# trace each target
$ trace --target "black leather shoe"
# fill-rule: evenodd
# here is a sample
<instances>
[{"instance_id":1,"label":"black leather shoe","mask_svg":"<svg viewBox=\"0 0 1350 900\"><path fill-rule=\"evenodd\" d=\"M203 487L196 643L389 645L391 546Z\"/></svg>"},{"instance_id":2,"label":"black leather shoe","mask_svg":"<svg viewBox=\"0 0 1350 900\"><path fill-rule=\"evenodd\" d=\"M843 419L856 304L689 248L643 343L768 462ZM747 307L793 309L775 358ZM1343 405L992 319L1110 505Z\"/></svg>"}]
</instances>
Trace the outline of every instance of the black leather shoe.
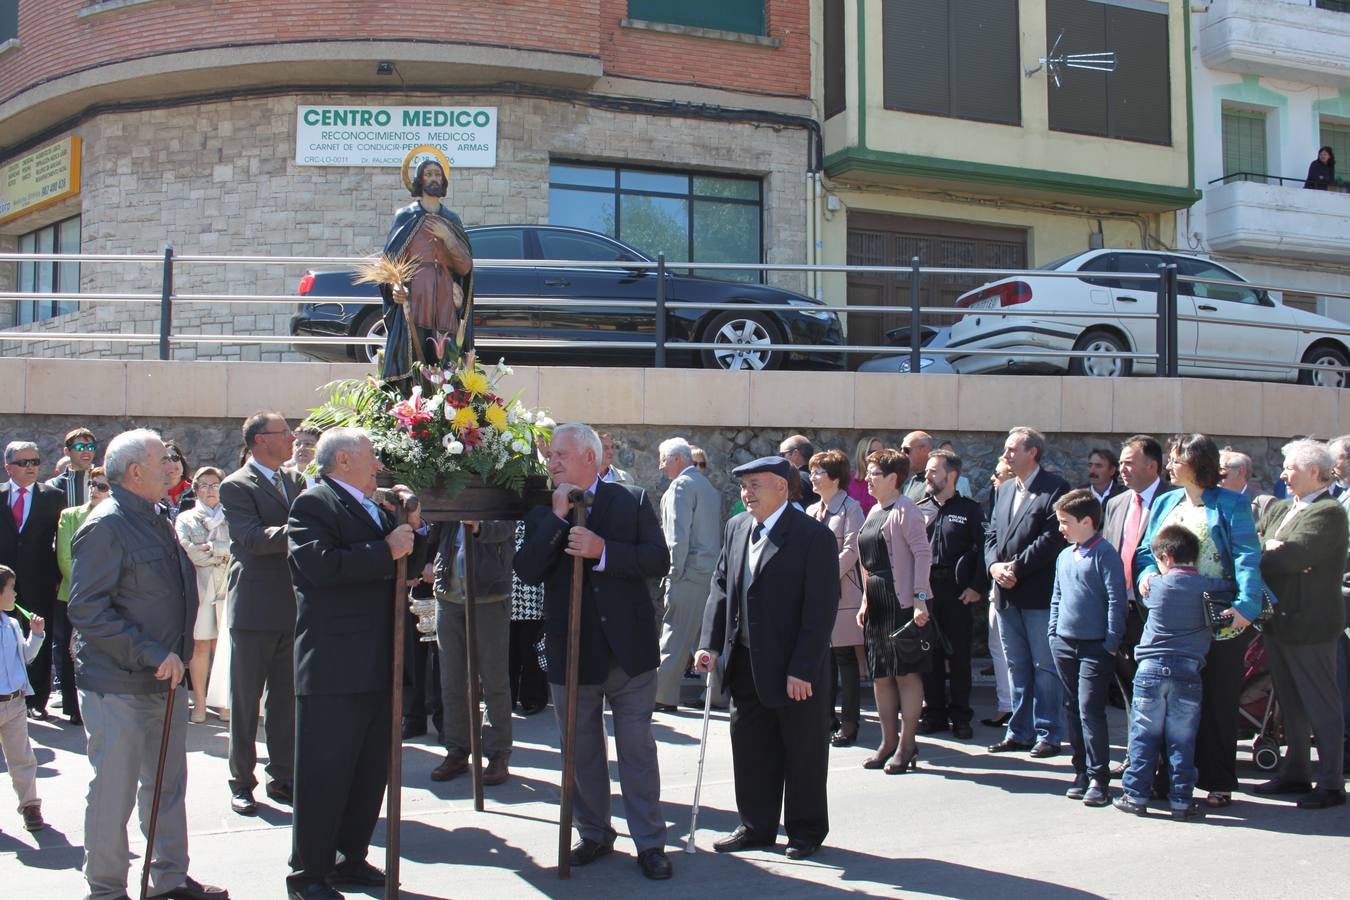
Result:
<instances>
[{"instance_id":1,"label":"black leather shoe","mask_svg":"<svg viewBox=\"0 0 1350 900\"><path fill-rule=\"evenodd\" d=\"M580 839L571 849L570 858L571 866L584 866L602 857L612 853L617 832L611 831L607 833L605 841L599 842L584 838Z\"/></svg>"},{"instance_id":2,"label":"black leather shoe","mask_svg":"<svg viewBox=\"0 0 1350 900\"><path fill-rule=\"evenodd\" d=\"M660 703L659 702L654 704L654 711L663 713L678 712L678 706L676 705Z\"/></svg>"},{"instance_id":3,"label":"black leather shoe","mask_svg":"<svg viewBox=\"0 0 1350 900\"><path fill-rule=\"evenodd\" d=\"M638 854L638 862L645 877L654 880L663 880L671 878L673 874L673 868L664 850L660 848L650 848Z\"/></svg>"},{"instance_id":4,"label":"black leather shoe","mask_svg":"<svg viewBox=\"0 0 1350 900\"><path fill-rule=\"evenodd\" d=\"M311 882L300 886L287 882L287 900L343 900L343 895L327 884L322 882Z\"/></svg>"},{"instance_id":5,"label":"black leather shoe","mask_svg":"<svg viewBox=\"0 0 1350 900\"><path fill-rule=\"evenodd\" d=\"M522 715L531 716L543 711L547 708L547 703L542 703L538 704L522 704L521 709Z\"/></svg>"},{"instance_id":6,"label":"black leather shoe","mask_svg":"<svg viewBox=\"0 0 1350 900\"><path fill-rule=\"evenodd\" d=\"M951 727L953 737L959 740L968 740L973 738L973 730L969 723L953 723Z\"/></svg>"},{"instance_id":7,"label":"black leather shoe","mask_svg":"<svg viewBox=\"0 0 1350 900\"><path fill-rule=\"evenodd\" d=\"M291 805L293 801L292 787L289 783L277 782L271 782L266 789L266 796L275 802L286 805Z\"/></svg>"},{"instance_id":8,"label":"black leather shoe","mask_svg":"<svg viewBox=\"0 0 1350 900\"><path fill-rule=\"evenodd\" d=\"M917 733L921 735L929 735L941 733L947 731L949 726L946 721L931 720L921 720L918 725L917 729Z\"/></svg>"},{"instance_id":9,"label":"black leather shoe","mask_svg":"<svg viewBox=\"0 0 1350 900\"><path fill-rule=\"evenodd\" d=\"M805 859L814 855L821 849L821 844L796 843L790 842L785 852L785 856L789 859L796 860L800 860Z\"/></svg>"},{"instance_id":10,"label":"black leather shoe","mask_svg":"<svg viewBox=\"0 0 1350 900\"><path fill-rule=\"evenodd\" d=\"M1342 791L1337 791L1326 789L1317 789L1298 801L1297 806L1301 809L1321 809L1345 805L1346 801L1346 793Z\"/></svg>"},{"instance_id":11,"label":"black leather shoe","mask_svg":"<svg viewBox=\"0 0 1350 900\"><path fill-rule=\"evenodd\" d=\"M1309 794L1313 792L1313 787L1311 783L1304 781L1295 781L1282 778L1277 778L1258 785L1251 789L1253 793L1260 795Z\"/></svg>"},{"instance_id":12,"label":"black leather shoe","mask_svg":"<svg viewBox=\"0 0 1350 900\"><path fill-rule=\"evenodd\" d=\"M1022 752L1031 750L1034 746L1031 744L1014 740L1006 737L1005 739L995 744L991 745L987 748L988 752L993 753Z\"/></svg>"},{"instance_id":13,"label":"black leather shoe","mask_svg":"<svg viewBox=\"0 0 1350 900\"><path fill-rule=\"evenodd\" d=\"M982 719L980 724L993 728L1005 728L1011 717L1011 712L1001 713L994 717Z\"/></svg>"},{"instance_id":14,"label":"black leather shoe","mask_svg":"<svg viewBox=\"0 0 1350 900\"><path fill-rule=\"evenodd\" d=\"M1029 755L1034 758L1049 758L1057 756L1061 753L1061 746L1057 744L1052 744L1046 741L1041 740L1036 742L1029 752Z\"/></svg>"},{"instance_id":15,"label":"black leather shoe","mask_svg":"<svg viewBox=\"0 0 1350 900\"><path fill-rule=\"evenodd\" d=\"M163 898L163 900L229 900L229 895L226 889L215 886L202 884L189 876L184 883L176 888L164 893L147 895L152 898Z\"/></svg>"},{"instance_id":16,"label":"black leather shoe","mask_svg":"<svg viewBox=\"0 0 1350 900\"><path fill-rule=\"evenodd\" d=\"M29 708L27 712L28 719L39 721L46 721L50 715L46 709L40 708Z\"/></svg>"},{"instance_id":17,"label":"black leather shoe","mask_svg":"<svg viewBox=\"0 0 1350 900\"><path fill-rule=\"evenodd\" d=\"M756 838L746 827L742 825L729 835L713 843L714 851L721 853L729 853L771 847L775 844L775 838Z\"/></svg>"},{"instance_id":18,"label":"black leather shoe","mask_svg":"<svg viewBox=\"0 0 1350 900\"><path fill-rule=\"evenodd\" d=\"M236 814L247 816L253 816L257 814L257 805L253 798L251 790L241 790L232 791L231 808Z\"/></svg>"},{"instance_id":19,"label":"black leather shoe","mask_svg":"<svg viewBox=\"0 0 1350 900\"><path fill-rule=\"evenodd\" d=\"M386 880L385 872L365 860L358 861L346 861L334 867L327 880L330 885L378 886L384 884Z\"/></svg>"},{"instance_id":20,"label":"black leather shoe","mask_svg":"<svg viewBox=\"0 0 1350 900\"><path fill-rule=\"evenodd\" d=\"M404 719L402 725L402 731L401 735L403 740L408 740L425 735L427 731L426 718L422 718Z\"/></svg>"}]
</instances>

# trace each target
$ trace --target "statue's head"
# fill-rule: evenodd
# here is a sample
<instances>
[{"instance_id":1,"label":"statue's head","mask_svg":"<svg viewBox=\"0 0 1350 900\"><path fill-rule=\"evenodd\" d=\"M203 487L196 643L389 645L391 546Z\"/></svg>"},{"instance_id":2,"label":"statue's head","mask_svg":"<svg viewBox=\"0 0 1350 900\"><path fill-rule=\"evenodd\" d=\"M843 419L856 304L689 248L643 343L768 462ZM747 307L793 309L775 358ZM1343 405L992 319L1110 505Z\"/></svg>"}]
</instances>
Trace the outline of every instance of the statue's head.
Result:
<instances>
[{"instance_id":1,"label":"statue's head","mask_svg":"<svg viewBox=\"0 0 1350 900\"><path fill-rule=\"evenodd\" d=\"M426 195L440 198L446 196L446 174L439 162L433 159L429 159L424 161L418 166L411 193L415 197Z\"/></svg>"}]
</instances>

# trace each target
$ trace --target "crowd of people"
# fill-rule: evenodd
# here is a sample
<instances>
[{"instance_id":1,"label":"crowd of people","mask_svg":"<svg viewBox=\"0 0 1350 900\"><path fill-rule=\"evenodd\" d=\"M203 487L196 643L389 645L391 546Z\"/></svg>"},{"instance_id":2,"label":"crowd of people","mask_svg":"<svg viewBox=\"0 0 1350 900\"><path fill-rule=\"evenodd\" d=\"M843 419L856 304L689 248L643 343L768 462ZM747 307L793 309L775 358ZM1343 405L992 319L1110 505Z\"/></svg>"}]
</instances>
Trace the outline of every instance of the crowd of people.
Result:
<instances>
[{"instance_id":1,"label":"crowd of people","mask_svg":"<svg viewBox=\"0 0 1350 900\"><path fill-rule=\"evenodd\" d=\"M1265 660L1288 745L1276 777L1254 788L1314 810L1343 804L1350 727L1345 605L1350 601L1350 437L1286 444L1279 495L1255 490L1251 457L1200 434L1177 435L1167 448L1147 434L1089 452L1079 489L1045 465L1046 436L1027 426L1009 431L984 504L973 498L965 463L953 443L914 430L894 448L877 436L819 453L806 435L789 435L772 455L735 468L740 501L726 514L705 453L680 436L659 443L649 462L669 484L656 504L614 461L614 440L583 425L562 425L541 452L556 485L552 503L519 522L426 523L406 496L376 494L377 459L367 435L351 429L292 429L280 414L262 411L244 421L239 468L191 467L181 445L144 429L118 434L95 465L101 444L87 427L66 434L60 470L47 482L36 443L8 443L0 554L0 738L26 829L44 828L27 720L46 720L55 684L66 721L84 727L93 774L86 817L85 875L93 898L126 896L128 818L153 771L161 733L170 735L152 874L152 896L219 899L227 894L187 875L185 728L216 718L229 726L229 805L237 815L257 815L259 713L266 724L265 801L295 809L290 897L339 898L334 884L378 885L385 876L365 859L386 784L390 607L368 602L403 568L413 597L436 600L436 642L420 642L410 613L405 650L403 738L426 735L429 718L446 753L430 778L450 781L472 769L470 728L481 727L487 786L509 781L513 718L553 708L562 726L572 559L586 559L576 718L575 866L607 856L614 846L603 710L611 708L627 822L645 876L670 878L652 716L677 712L704 676L711 706L729 707L740 828L714 845L722 853L773 845L782 822L793 859L817 853L829 832L825 777L830 749L862 741L861 690L870 683L880 724L880 743L861 765L893 776L916 770L926 734L973 740L972 654L986 623L998 705L981 723L998 731L988 753L1073 754L1067 798L1144 815L1156 799L1181 819L1233 803L1244 673ZM466 608L475 603L482 723L471 723ZM1107 711L1114 696L1129 709L1126 759L1113 765ZM586 528L569 525L576 490L593 497Z\"/></svg>"}]
</instances>

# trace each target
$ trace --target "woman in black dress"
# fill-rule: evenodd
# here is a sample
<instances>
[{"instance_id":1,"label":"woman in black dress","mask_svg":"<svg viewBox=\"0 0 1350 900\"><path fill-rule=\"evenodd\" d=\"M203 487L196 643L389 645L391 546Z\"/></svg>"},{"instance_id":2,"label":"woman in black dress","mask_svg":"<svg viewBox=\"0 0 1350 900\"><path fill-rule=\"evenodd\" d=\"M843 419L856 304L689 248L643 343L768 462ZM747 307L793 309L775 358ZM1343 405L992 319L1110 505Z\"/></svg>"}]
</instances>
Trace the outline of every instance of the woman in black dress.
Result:
<instances>
[{"instance_id":1,"label":"woman in black dress","mask_svg":"<svg viewBox=\"0 0 1350 900\"><path fill-rule=\"evenodd\" d=\"M859 550L865 575L864 596L857 620L863 627L868 662L883 735L883 742L877 753L863 763L865 768L883 768L887 774L899 774L915 767L917 727L923 704L922 674L931 666L931 659L910 666L897 658L890 635L913 619L915 628L927 625L931 550L923 517L916 504L899 491L909 474L909 457L888 448L868 455L866 476L869 492L878 500L859 533Z\"/></svg>"}]
</instances>

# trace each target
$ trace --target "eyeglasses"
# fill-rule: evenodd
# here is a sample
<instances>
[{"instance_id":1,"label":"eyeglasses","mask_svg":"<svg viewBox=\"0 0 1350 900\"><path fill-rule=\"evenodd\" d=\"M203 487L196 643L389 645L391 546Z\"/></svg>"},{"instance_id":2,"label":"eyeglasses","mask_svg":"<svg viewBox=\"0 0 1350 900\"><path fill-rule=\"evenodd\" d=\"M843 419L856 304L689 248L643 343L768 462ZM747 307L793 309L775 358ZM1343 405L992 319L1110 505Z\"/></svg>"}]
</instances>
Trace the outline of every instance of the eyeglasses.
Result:
<instances>
[{"instance_id":1,"label":"eyeglasses","mask_svg":"<svg viewBox=\"0 0 1350 900\"><path fill-rule=\"evenodd\" d=\"M200 482L195 486L197 491L214 490L219 490L220 486L220 482Z\"/></svg>"},{"instance_id":2,"label":"eyeglasses","mask_svg":"<svg viewBox=\"0 0 1350 900\"><path fill-rule=\"evenodd\" d=\"M704 462L695 462L695 466L701 469L706 469L708 464L705 460Z\"/></svg>"},{"instance_id":3,"label":"eyeglasses","mask_svg":"<svg viewBox=\"0 0 1350 900\"><path fill-rule=\"evenodd\" d=\"M95 452L98 447L97 442L79 442L66 445L68 449L77 452Z\"/></svg>"},{"instance_id":4,"label":"eyeglasses","mask_svg":"<svg viewBox=\"0 0 1350 900\"><path fill-rule=\"evenodd\" d=\"M110 485L105 482L89 482L89 489L101 492L108 492L110 489Z\"/></svg>"},{"instance_id":5,"label":"eyeglasses","mask_svg":"<svg viewBox=\"0 0 1350 900\"><path fill-rule=\"evenodd\" d=\"M258 436L277 435L290 435L294 434L292 429L287 428L279 431L263 431L258 433Z\"/></svg>"},{"instance_id":6,"label":"eyeglasses","mask_svg":"<svg viewBox=\"0 0 1350 900\"><path fill-rule=\"evenodd\" d=\"M40 460L37 458L33 458L29 459L12 459L9 464L12 465L22 467L36 467L40 465Z\"/></svg>"},{"instance_id":7,"label":"eyeglasses","mask_svg":"<svg viewBox=\"0 0 1350 900\"><path fill-rule=\"evenodd\" d=\"M166 455L165 459L169 461L182 462L182 456L177 454L171 454Z\"/></svg>"}]
</instances>

